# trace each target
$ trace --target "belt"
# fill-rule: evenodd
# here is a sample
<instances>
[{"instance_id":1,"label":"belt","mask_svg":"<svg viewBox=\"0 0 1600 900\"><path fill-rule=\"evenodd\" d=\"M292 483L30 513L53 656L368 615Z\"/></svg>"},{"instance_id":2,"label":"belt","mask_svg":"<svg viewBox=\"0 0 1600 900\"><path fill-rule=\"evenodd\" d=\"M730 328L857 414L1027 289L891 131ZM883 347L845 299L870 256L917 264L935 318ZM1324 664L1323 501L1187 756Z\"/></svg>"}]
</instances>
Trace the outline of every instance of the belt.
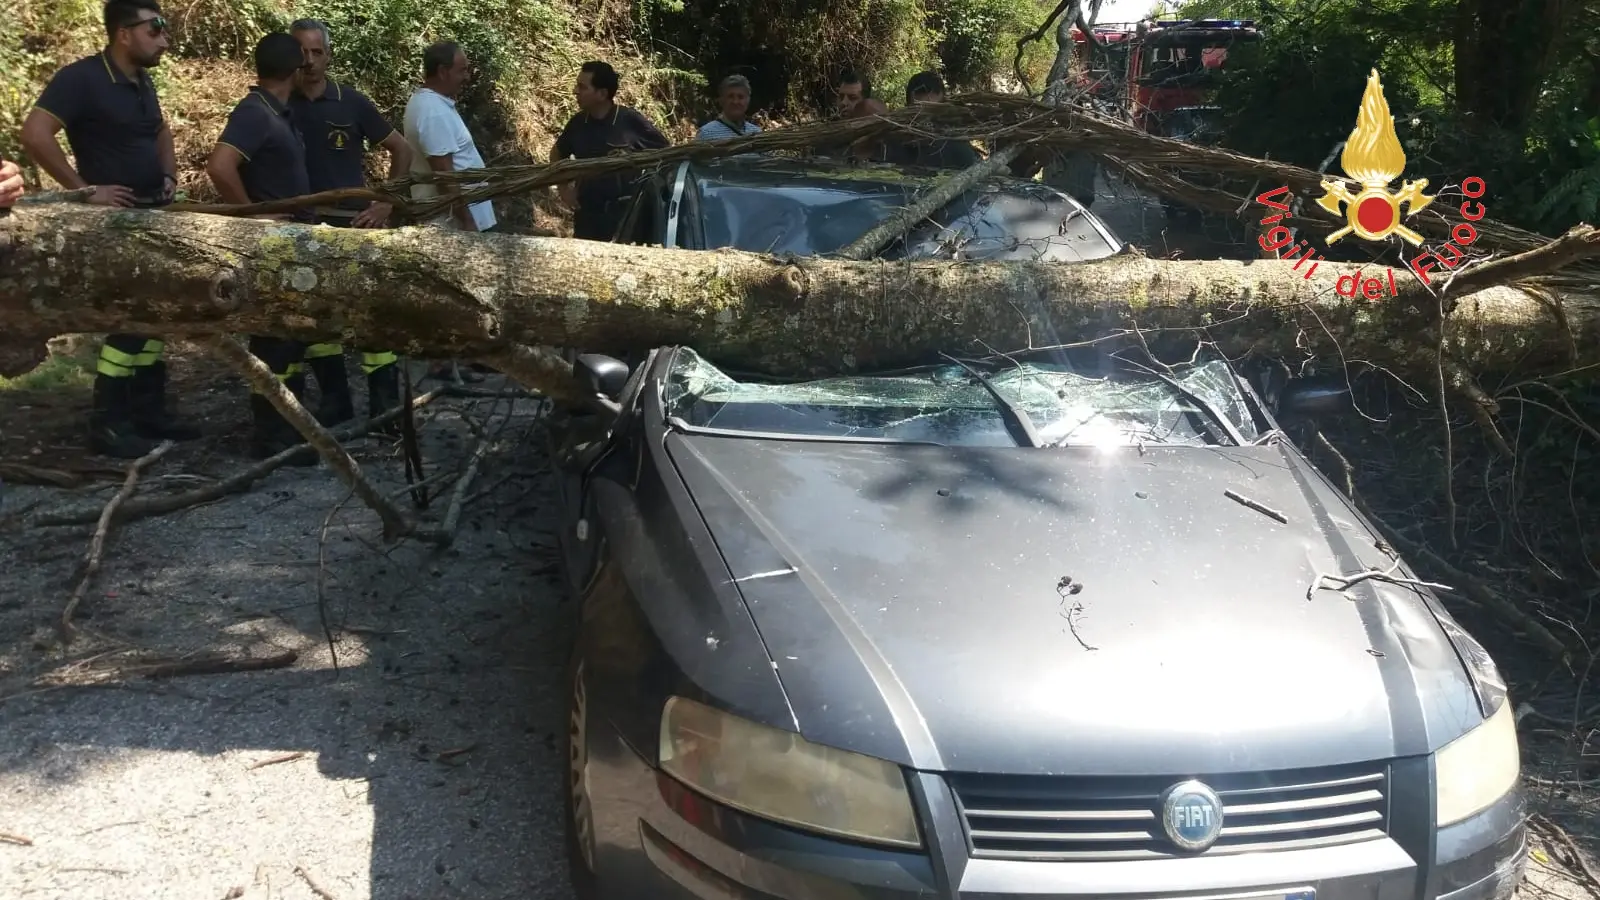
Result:
<instances>
[{"instance_id":1,"label":"belt","mask_svg":"<svg viewBox=\"0 0 1600 900\"><path fill-rule=\"evenodd\" d=\"M352 220L362 211L335 207L316 207L313 211L316 216L320 219L337 219Z\"/></svg>"}]
</instances>

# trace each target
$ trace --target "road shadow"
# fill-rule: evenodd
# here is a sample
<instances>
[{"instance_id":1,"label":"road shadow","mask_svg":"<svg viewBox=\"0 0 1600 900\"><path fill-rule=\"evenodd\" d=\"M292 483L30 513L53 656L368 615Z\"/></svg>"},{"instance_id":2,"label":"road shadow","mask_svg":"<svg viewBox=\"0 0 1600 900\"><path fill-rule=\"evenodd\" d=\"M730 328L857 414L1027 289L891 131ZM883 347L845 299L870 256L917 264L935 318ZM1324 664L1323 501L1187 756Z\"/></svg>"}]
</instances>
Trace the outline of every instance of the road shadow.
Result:
<instances>
[{"instance_id":1,"label":"road shadow","mask_svg":"<svg viewBox=\"0 0 1600 900\"><path fill-rule=\"evenodd\" d=\"M31 843L0 842L0 895L11 897L332 897L401 900L448 897L569 898L562 845L565 703L562 675L569 635L545 508L549 491L530 401L521 401L475 484L455 546L444 552L412 541L384 548L375 519L326 468L280 470L247 495L126 526L115 539L77 621L82 635L67 655L51 648L52 626L75 583L89 528L9 529L0 535L0 597L0 788L0 831ZM35 680L42 674L79 682L130 663L129 648L170 657L202 650L261 657L292 650L300 655L292 669L154 681L135 677L104 687L50 687ZM482 402L441 404L422 420L424 478L456 469L473 443L463 416L505 422ZM405 505L404 464L395 445L370 440L356 454L365 472ZM47 495L45 489L17 489L18 502ZM329 649L324 618L333 626L338 671Z\"/></svg>"}]
</instances>

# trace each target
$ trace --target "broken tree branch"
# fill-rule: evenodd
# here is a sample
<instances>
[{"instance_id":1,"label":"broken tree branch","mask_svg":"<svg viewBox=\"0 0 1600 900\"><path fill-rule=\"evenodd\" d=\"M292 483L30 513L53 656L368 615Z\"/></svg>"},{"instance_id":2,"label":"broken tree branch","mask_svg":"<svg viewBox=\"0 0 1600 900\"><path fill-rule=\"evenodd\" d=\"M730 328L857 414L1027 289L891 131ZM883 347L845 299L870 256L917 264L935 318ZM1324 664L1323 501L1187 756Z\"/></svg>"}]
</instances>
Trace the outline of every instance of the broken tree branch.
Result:
<instances>
[{"instance_id":1,"label":"broken tree branch","mask_svg":"<svg viewBox=\"0 0 1600 900\"><path fill-rule=\"evenodd\" d=\"M0 249L0 333L10 340L69 332L118 331L179 335L264 334L304 340L361 340L419 355L492 358L517 344L569 346L622 354L672 343L689 344L721 366L783 374L827 374L908 364L973 346L1020 347L1045 328L1064 342L1131 327L1205 330L1224 352L1270 355L1342 354L1394 368L1433 368L1433 348L1414 341L1438 316L1437 298L1376 302L1337 295L1332 283L1358 268L1323 261L1312 279L1280 260L1173 262L1122 255L1087 263L909 261L893 265L817 258L779 258L731 250L707 252L560 239L467 234L425 228L341 229L151 211L67 205L14 212L0 227L10 249ZM1600 300L1585 293L1543 294L1494 286L1460 298L1451 318L1448 353L1471 370L1570 367L1572 351L1600 353ZM567 389L571 376L552 364L544 377L530 387L556 392ZM136 263L145 275L132 296L125 272Z\"/></svg>"},{"instance_id":2,"label":"broken tree branch","mask_svg":"<svg viewBox=\"0 0 1600 900\"><path fill-rule=\"evenodd\" d=\"M362 474L359 465L340 444L298 401L265 364L232 337L220 336L209 341L209 345L245 379L254 391L266 397L273 406L295 428L363 502L376 512L383 524L384 540L391 542L412 533L417 523L407 516Z\"/></svg>"},{"instance_id":3,"label":"broken tree branch","mask_svg":"<svg viewBox=\"0 0 1600 900\"><path fill-rule=\"evenodd\" d=\"M1482 287L1513 282L1550 274L1570 266L1578 261L1600 256L1600 229L1588 224L1578 224L1561 236L1541 246L1514 255L1488 261L1464 268L1452 278L1445 293L1452 296L1470 293Z\"/></svg>"},{"instance_id":4,"label":"broken tree branch","mask_svg":"<svg viewBox=\"0 0 1600 900\"><path fill-rule=\"evenodd\" d=\"M151 451L130 464L122 486L103 508L86 554L84 573L67 604L63 609L59 621L59 636L63 645L71 643L75 635L73 618L100 567L104 549L117 509L134 491L142 471L167 454L175 445L170 441L164 441Z\"/></svg>"},{"instance_id":5,"label":"broken tree branch","mask_svg":"<svg viewBox=\"0 0 1600 900\"><path fill-rule=\"evenodd\" d=\"M478 427L479 438L465 469L454 486L445 516L439 525L424 527L417 532L417 538L447 549L455 540L466 495L478 474L484 458L492 443L491 438Z\"/></svg>"},{"instance_id":6,"label":"broken tree branch","mask_svg":"<svg viewBox=\"0 0 1600 900\"><path fill-rule=\"evenodd\" d=\"M876 225L837 253L838 258L849 260L865 260L875 256L918 224L982 181L1006 169L1010 164L1028 145L1017 142L1001 149L983 160L944 178L910 205Z\"/></svg>"},{"instance_id":7,"label":"broken tree branch","mask_svg":"<svg viewBox=\"0 0 1600 900\"><path fill-rule=\"evenodd\" d=\"M292 458L308 450L309 445L299 443L222 480L182 493L134 498L120 505L113 514L113 523L118 524L166 514L217 500L229 495L245 491L256 482L280 468ZM95 520L100 511L97 506L39 514L31 521L32 526L43 527L82 524ZM397 419L403 413L403 407L397 407L369 420L349 425L333 432L334 437L342 441L354 440ZM449 388L438 388L415 398L411 406L414 411L446 393Z\"/></svg>"}]
</instances>

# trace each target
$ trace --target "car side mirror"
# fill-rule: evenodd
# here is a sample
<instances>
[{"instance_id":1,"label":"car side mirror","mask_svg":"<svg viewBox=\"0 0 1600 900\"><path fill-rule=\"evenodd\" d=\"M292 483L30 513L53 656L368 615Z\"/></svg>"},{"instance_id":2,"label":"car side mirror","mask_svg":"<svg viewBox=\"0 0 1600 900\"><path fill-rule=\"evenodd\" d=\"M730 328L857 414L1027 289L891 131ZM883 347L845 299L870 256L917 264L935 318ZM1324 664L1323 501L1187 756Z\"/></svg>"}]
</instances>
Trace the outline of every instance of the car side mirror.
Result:
<instances>
[{"instance_id":1,"label":"car side mirror","mask_svg":"<svg viewBox=\"0 0 1600 900\"><path fill-rule=\"evenodd\" d=\"M626 363L612 357L600 354L580 354L573 364L573 378L589 395L599 395L614 402L618 400L630 377L631 369Z\"/></svg>"},{"instance_id":2,"label":"car side mirror","mask_svg":"<svg viewBox=\"0 0 1600 900\"><path fill-rule=\"evenodd\" d=\"M1279 395L1276 407L1278 416L1310 416L1341 412L1351 408L1353 404L1350 387L1346 379L1340 376L1336 379L1311 378L1295 379L1284 385Z\"/></svg>"}]
</instances>

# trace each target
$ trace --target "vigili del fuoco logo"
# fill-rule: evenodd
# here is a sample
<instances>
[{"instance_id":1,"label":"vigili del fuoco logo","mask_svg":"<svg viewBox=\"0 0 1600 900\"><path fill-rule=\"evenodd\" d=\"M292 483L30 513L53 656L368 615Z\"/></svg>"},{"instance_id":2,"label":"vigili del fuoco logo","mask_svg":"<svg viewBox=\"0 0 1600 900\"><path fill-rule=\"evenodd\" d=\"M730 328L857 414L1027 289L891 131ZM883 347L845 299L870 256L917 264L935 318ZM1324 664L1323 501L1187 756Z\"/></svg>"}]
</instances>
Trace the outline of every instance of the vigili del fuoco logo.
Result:
<instances>
[{"instance_id":1,"label":"vigili del fuoco logo","mask_svg":"<svg viewBox=\"0 0 1600 900\"><path fill-rule=\"evenodd\" d=\"M1428 180L1404 181L1399 191L1391 194L1390 185L1403 174L1406 160L1376 69L1370 72L1355 125L1340 156L1344 178L1322 180L1323 195L1315 200L1320 207L1344 218L1346 224L1325 237L1329 246L1350 235L1369 242L1383 242L1394 235L1419 250L1406 264L1425 286L1432 284L1428 272L1457 269L1467 258L1463 249L1474 243L1479 235L1473 223L1484 218L1487 210L1478 200L1487 192L1484 180L1476 175L1463 179L1459 188L1466 199L1459 208L1462 221L1454 226L1450 240L1435 247L1426 246L1422 235L1405 224L1405 220L1431 204L1437 196L1424 194ZM1291 207L1278 198L1289 199L1291 190L1286 185L1257 195L1256 202L1271 210L1260 222L1269 227L1257 240L1261 248L1283 260L1294 260L1296 270L1309 261L1303 277L1309 279L1323 257L1305 238L1296 242L1292 230L1279 223L1291 217ZM1398 294L1393 268L1385 267L1382 276L1342 275L1334 288L1341 295L1375 300ZM1352 193L1346 182L1356 182L1360 190Z\"/></svg>"}]
</instances>

